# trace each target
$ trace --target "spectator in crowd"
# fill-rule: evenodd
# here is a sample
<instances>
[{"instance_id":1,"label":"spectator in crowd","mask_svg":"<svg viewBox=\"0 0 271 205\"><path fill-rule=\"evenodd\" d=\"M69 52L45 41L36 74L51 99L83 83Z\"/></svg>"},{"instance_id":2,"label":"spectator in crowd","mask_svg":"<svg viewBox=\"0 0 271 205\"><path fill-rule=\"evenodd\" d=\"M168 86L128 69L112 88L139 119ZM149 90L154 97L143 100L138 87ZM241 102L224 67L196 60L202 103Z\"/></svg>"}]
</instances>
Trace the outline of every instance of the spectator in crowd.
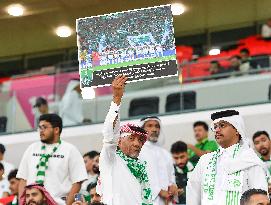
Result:
<instances>
[{"instance_id":1,"label":"spectator in crowd","mask_svg":"<svg viewBox=\"0 0 271 205\"><path fill-rule=\"evenodd\" d=\"M19 190L19 179L16 178L17 172L19 170L15 169L11 171L8 176L9 186L10 191L13 196L14 194L14 198L13 201L8 205L19 205L18 188Z\"/></svg>"},{"instance_id":2,"label":"spectator in crowd","mask_svg":"<svg viewBox=\"0 0 271 205\"><path fill-rule=\"evenodd\" d=\"M63 120L63 126L70 126L82 124L84 119L83 114L82 100L80 95L81 91L80 86L80 81L78 80L71 80L68 85L66 89L65 93L61 101L59 109L59 113Z\"/></svg>"},{"instance_id":3,"label":"spectator in crowd","mask_svg":"<svg viewBox=\"0 0 271 205\"><path fill-rule=\"evenodd\" d=\"M186 188L187 182L190 172L194 169L194 165L193 163L189 161L187 150L187 144L181 141L178 141L171 145L171 153L175 163L174 165L175 173L176 183L178 187L179 191L178 203L181 204L185 204L186 202Z\"/></svg>"},{"instance_id":4,"label":"spectator in crowd","mask_svg":"<svg viewBox=\"0 0 271 205\"><path fill-rule=\"evenodd\" d=\"M88 173L88 180L84 181L81 188L83 190L87 190L87 186L91 183L96 183L98 179L99 173L99 153L96 151L91 151L83 155L84 160L87 173Z\"/></svg>"},{"instance_id":5,"label":"spectator in crowd","mask_svg":"<svg viewBox=\"0 0 271 205\"><path fill-rule=\"evenodd\" d=\"M96 189L97 183L90 183L87 188L88 193L89 192L91 199L91 203L94 203L101 202L101 196L97 193Z\"/></svg>"},{"instance_id":6,"label":"spectator in crowd","mask_svg":"<svg viewBox=\"0 0 271 205\"><path fill-rule=\"evenodd\" d=\"M58 205L58 204L53 198L50 194L44 187L43 185L37 184L31 184L27 186L26 186L20 198L20 205L33 205L31 204L40 205Z\"/></svg>"},{"instance_id":7,"label":"spectator in crowd","mask_svg":"<svg viewBox=\"0 0 271 205\"><path fill-rule=\"evenodd\" d=\"M140 119L140 122L143 129L148 132L148 136L147 141L142 148L139 158L142 160L147 162L147 170L150 181L154 202L153 205L164 205L169 203L174 200L174 195L177 195L177 188L175 180L174 169L174 164L170 153L161 146L164 140L164 137L161 131L161 120L156 116L151 116Z\"/></svg>"},{"instance_id":8,"label":"spectator in crowd","mask_svg":"<svg viewBox=\"0 0 271 205\"><path fill-rule=\"evenodd\" d=\"M264 25L263 23L261 34L263 38L267 38L267 39L271 37L271 19L270 17Z\"/></svg>"},{"instance_id":9,"label":"spectator in crowd","mask_svg":"<svg viewBox=\"0 0 271 205\"><path fill-rule=\"evenodd\" d=\"M196 121L193 125L193 127L195 138L197 142L197 145L187 144L190 161L191 161L194 163L198 162L199 158L203 155L210 152L216 151L218 147L216 142L213 140L209 140L208 138L208 134L209 128L206 122L200 121Z\"/></svg>"},{"instance_id":10,"label":"spectator in crowd","mask_svg":"<svg viewBox=\"0 0 271 205\"><path fill-rule=\"evenodd\" d=\"M270 205L270 200L269 200L267 192L263 190L259 189L249 189L243 193L240 201L240 205Z\"/></svg>"},{"instance_id":11,"label":"spectator in crowd","mask_svg":"<svg viewBox=\"0 0 271 205\"><path fill-rule=\"evenodd\" d=\"M125 75L120 75L114 79L112 83L113 93L113 99L104 123L103 135L104 137L103 142L103 146L101 151L99 164L100 170L100 176L98 183L97 192L102 198L102 202L108 205L141 205L146 204L148 205L152 204L152 191L150 187L148 175L145 164L138 157L142 147L146 140L147 136L146 131L138 126L130 124L126 124L120 127L120 120L119 111L122 97L124 92L125 84L128 79Z\"/></svg>"},{"instance_id":12,"label":"spectator in crowd","mask_svg":"<svg viewBox=\"0 0 271 205\"><path fill-rule=\"evenodd\" d=\"M36 122L35 127L39 126L38 125L38 120L40 116L40 115L47 114L49 113L49 109L47 100L41 97L38 97L36 100L36 101L33 107L36 108L37 108L38 112L35 116L35 124Z\"/></svg>"},{"instance_id":13,"label":"spectator in crowd","mask_svg":"<svg viewBox=\"0 0 271 205\"><path fill-rule=\"evenodd\" d=\"M245 73L249 71L251 69L255 69L257 68L257 64L253 61L252 60L250 56L250 51L246 48L244 48L240 50L241 62L240 66L239 67L240 71Z\"/></svg>"},{"instance_id":14,"label":"spectator in crowd","mask_svg":"<svg viewBox=\"0 0 271 205\"><path fill-rule=\"evenodd\" d=\"M269 135L266 131L258 131L253 135L252 139L256 150L260 155L260 158L263 160L267 167L271 175L271 143Z\"/></svg>"},{"instance_id":15,"label":"spectator in crowd","mask_svg":"<svg viewBox=\"0 0 271 205\"><path fill-rule=\"evenodd\" d=\"M3 177L4 173L4 167L2 163L0 163L0 198L3 198L9 196L9 184L7 179Z\"/></svg>"},{"instance_id":16,"label":"spectator in crowd","mask_svg":"<svg viewBox=\"0 0 271 205\"><path fill-rule=\"evenodd\" d=\"M235 55L233 56L229 59L230 63L230 67L227 69L231 72L239 72L240 70L241 61L241 57L239 55Z\"/></svg>"},{"instance_id":17,"label":"spectator in crowd","mask_svg":"<svg viewBox=\"0 0 271 205\"><path fill-rule=\"evenodd\" d=\"M219 62L215 60L213 61L211 61L210 64L209 71L211 75L216 75L223 74L227 73L227 70L221 66ZM216 76L218 77L213 77L213 79L219 79L227 77L228 76Z\"/></svg>"},{"instance_id":18,"label":"spectator in crowd","mask_svg":"<svg viewBox=\"0 0 271 205\"><path fill-rule=\"evenodd\" d=\"M50 113L49 112L48 104L47 100L41 97L38 97L36 100L36 101L33 107L36 108L38 108L38 110L40 114L41 115Z\"/></svg>"},{"instance_id":19,"label":"spectator in crowd","mask_svg":"<svg viewBox=\"0 0 271 205\"><path fill-rule=\"evenodd\" d=\"M238 111L232 110L227 110L214 113L210 116L213 121L213 129L217 143L220 145L219 150L202 156L195 168L192 172L188 180L187 187L186 204L191 205L229 204L239 205L242 193L252 188L267 190L268 189L267 178L267 171L264 164L249 146L249 142L245 134L245 128L243 118L240 116Z\"/></svg>"},{"instance_id":20,"label":"spectator in crowd","mask_svg":"<svg viewBox=\"0 0 271 205\"><path fill-rule=\"evenodd\" d=\"M82 182L87 179L87 175L82 156L76 147L62 140L60 137L62 130L62 119L56 114L46 114L39 117L39 127L40 141L34 143L29 146L22 157L17 176L20 180L19 195L21 195L25 186L33 183L44 184L45 187L52 196L58 205L65 205L63 204L71 205L73 201L73 197L75 193L79 192ZM66 196L66 201L61 198Z\"/></svg>"},{"instance_id":21,"label":"spectator in crowd","mask_svg":"<svg viewBox=\"0 0 271 205\"><path fill-rule=\"evenodd\" d=\"M5 146L2 144L0 144L0 162L3 164L4 168L5 171L4 176L5 177L8 175L11 170L15 169L14 165L5 161L4 159L4 155L6 151Z\"/></svg>"}]
</instances>

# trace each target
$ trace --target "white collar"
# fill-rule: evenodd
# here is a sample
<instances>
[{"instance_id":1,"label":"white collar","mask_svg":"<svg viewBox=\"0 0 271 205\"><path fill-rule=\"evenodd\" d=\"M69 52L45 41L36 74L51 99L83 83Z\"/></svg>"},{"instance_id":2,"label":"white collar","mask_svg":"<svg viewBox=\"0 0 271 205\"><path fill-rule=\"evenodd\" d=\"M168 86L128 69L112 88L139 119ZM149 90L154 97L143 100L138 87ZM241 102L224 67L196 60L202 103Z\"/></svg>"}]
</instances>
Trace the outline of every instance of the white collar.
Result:
<instances>
[{"instance_id":1,"label":"white collar","mask_svg":"<svg viewBox=\"0 0 271 205\"><path fill-rule=\"evenodd\" d=\"M234 151L235 150L238 145L239 147L239 143L235 143L237 144L234 144L229 147L225 148L219 147L219 154L220 156L225 153L232 156Z\"/></svg>"}]
</instances>

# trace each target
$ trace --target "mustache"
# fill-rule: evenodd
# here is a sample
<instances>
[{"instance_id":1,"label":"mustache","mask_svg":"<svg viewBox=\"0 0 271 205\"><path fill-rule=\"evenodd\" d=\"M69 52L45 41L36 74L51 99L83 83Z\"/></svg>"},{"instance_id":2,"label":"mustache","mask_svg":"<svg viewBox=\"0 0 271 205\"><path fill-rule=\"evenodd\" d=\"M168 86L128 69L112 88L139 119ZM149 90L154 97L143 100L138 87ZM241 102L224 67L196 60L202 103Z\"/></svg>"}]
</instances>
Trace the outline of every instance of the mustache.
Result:
<instances>
[{"instance_id":1,"label":"mustache","mask_svg":"<svg viewBox=\"0 0 271 205\"><path fill-rule=\"evenodd\" d=\"M36 204L36 205L38 204L34 201L30 201L25 205Z\"/></svg>"},{"instance_id":2,"label":"mustache","mask_svg":"<svg viewBox=\"0 0 271 205\"><path fill-rule=\"evenodd\" d=\"M224 135L220 133L216 133L215 136L216 139L218 136L222 136L223 138Z\"/></svg>"},{"instance_id":3,"label":"mustache","mask_svg":"<svg viewBox=\"0 0 271 205\"><path fill-rule=\"evenodd\" d=\"M159 135L159 133L155 131L156 132L152 132L151 135L153 137L158 137Z\"/></svg>"}]
</instances>

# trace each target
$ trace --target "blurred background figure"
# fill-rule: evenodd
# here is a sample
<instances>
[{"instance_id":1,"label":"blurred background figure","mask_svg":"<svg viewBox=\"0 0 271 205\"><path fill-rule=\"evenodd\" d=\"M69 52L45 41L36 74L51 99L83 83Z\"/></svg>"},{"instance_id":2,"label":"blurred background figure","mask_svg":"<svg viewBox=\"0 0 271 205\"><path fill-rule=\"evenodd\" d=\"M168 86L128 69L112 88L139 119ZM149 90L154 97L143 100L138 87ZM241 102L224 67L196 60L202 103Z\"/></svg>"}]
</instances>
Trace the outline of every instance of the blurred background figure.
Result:
<instances>
[{"instance_id":1,"label":"blurred background figure","mask_svg":"<svg viewBox=\"0 0 271 205\"><path fill-rule=\"evenodd\" d=\"M65 93L61 101L59 109L59 113L63 120L63 126L71 126L75 125L82 124L84 119L83 114L82 99L80 94L81 92L80 85L80 81L77 79L73 79L75 80L71 80L67 86Z\"/></svg>"},{"instance_id":2,"label":"blurred background figure","mask_svg":"<svg viewBox=\"0 0 271 205\"><path fill-rule=\"evenodd\" d=\"M196 121L193 125L194 136L197 142L195 145L189 144L187 144L190 162L191 160L193 163L197 163L200 157L205 154L214 151L216 151L218 147L217 143L213 140L209 140L208 137L208 135L209 127L207 123L202 121Z\"/></svg>"},{"instance_id":3,"label":"blurred background figure","mask_svg":"<svg viewBox=\"0 0 271 205\"><path fill-rule=\"evenodd\" d=\"M49 109L47 100L46 99L42 97L38 97L36 100L36 101L33 107L38 109L36 110L38 111L35 115L35 127L39 126L38 125L38 120L40 116L40 115L47 114L49 113Z\"/></svg>"},{"instance_id":4,"label":"blurred background figure","mask_svg":"<svg viewBox=\"0 0 271 205\"><path fill-rule=\"evenodd\" d=\"M178 203L181 204L185 204L186 202L186 188L187 182L189 175L190 172L193 171L195 164L190 161L188 156L187 149L187 144L181 141L178 141L171 145L171 151L170 149L174 162L174 166L176 181L179 190Z\"/></svg>"},{"instance_id":5,"label":"blurred background figure","mask_svg":"<svg viewBox=\"0 0 271 205\"><path fill-rule=\"evenodd\" d=\"M228 71L224 69L226 68L223 68L218 61L214 60L215 61L211 61L210 64L209 71L211 75L224 74ZM228 76L216 76L218 77L214 77L214 79L219 79L227 77Z\"/></svg>"},{"instance_id":6,"label":"blurred background figure","mask_svg":"<svg viewBox=\"0 0 271 205\"><path fill-rule=\"evenodd\" d=\"M3 198L9 196L9 184L7 179L5 178L4 177L4 167L2 163L0 163L0 198Z\"/></svg>"},{"instance_id":7,"label":"blurred background figure","mask_svg":"<svg viewBox=\"0 0 271 205\"><path fill-rule=\"evenodd\" d=\"M266 23L262 25L262 28L261 33L262 37L267 39L271 37L271 18L269 18L266 22Z\"/></svg>"},{"instance_id":8,"label":"blurred background figure","mask_svg":"<svg viewBox=\"0 0 271 205\"><path fill-rule=\"evenodd\" d=\"M33 107L38 109L38 110L41 116L43 114L48 114L49 112L48 103L46 99L41 97L38 97L36 100L35 105Z\"/></svg>"},{"instance_id":9,"label":"blurred background figure","mask_svg":"<svg viewBox=\"0 0 271 205\"><path fill-rule=\"evenodd\" d=\"M256 151L260 154L260 158L264 161L271 175L271 143L269 135L266 131L258 131L256 132L255 132L252 138Z\"/></svg>"},{"instance_id":10,"label":"blurred background figure","mask_svg":"<svg viewBox=\"0 0 271 205\"><path fill-rule=\"evenodd\" d=\"M92 183L92 184L97 182L99 174L99 152L95 151L91 151L83 155L84 160L86 168L88 175L88 180L84 181L82 184L81 190L87 190L87 186Z\"/></svg>"},{"instance_id":11,"label":"blurred background figure","mask_svg":"<svg viewBox=\"0 0 271 205\"><path fill-rule=\"evenodd\" d=\"M0 144L0 162L3 164L5 172L4 175L4 177L8 177L7 176L11 170L15 169L14 165L10 163L5 161L4 159L4 155L6 151L6 149L4 145L2 144Z\"/></svg>"},{"instance_id":12,"label":"blurred background figure","mask_svg":"<svg viewBox=\"0 0 271 205\"><path fill-rule=\"evenodd\" d=\"M230 68L229 66L230 71L235 72L236 72L240 71L241 59L242 58L238 55L233 55L235 56L230 57Z\"/></svg>"},{"instance_id":13,"label":"blurred background figure","mask_svg":"<svg viewBox=\"0 0 271 205\"><path fill-rule=\"evenodd\" d=\"M97 193L96 189L97 183L90 183L87 188L88 193L89 192L91 199L91 203L97 203L101 202L101 196L98 194Z\"/></svg>"},{"instance_id":14,"label":"blurred background figure","mask_svg":"<svg viewBox=\"0 0 271 205\"><path fill-rule=\"evenodd\" d=\"M15 196L14 197L13 201L9 204L7 205L19 205L19 198L18 196L19 192L18 194L19 188L19 179L16 178L16 177L18 170L19 169L14 169L16 170L13 170L9 173L8 178L9 183L9 187L11 195Z\"/></svg>"},{"instance_id":15,"label":"blurred background figure","mask_svg":"<svg viewBox=\"0 0 271 205\"><path fill-rule=\"evenodd\" d=\"M265 163L267 169L268 169L270 176L271 174L271 143L270 138L268 132L264 131L258 131L256 132L255 132L252 138L254 145L254 146L256 150L259 154L260 159ZM268 180L268 191L270 195L271 193L271 178L269 175Z\"/></svg>"},{"instance_id":16,"label":"blurred background figure","mask_svg":"<svg viewBox=\"0 0 271 205\"><path fill-rule=\"evenodd\" d=\"M250 56L250 51L246 48L244 48L240 50L241 63L239 68L242 72L246 73L252 69L256 69L257 67L257 65L255 61L252 61L252 58Z\"/></svg>"}]
</instances>

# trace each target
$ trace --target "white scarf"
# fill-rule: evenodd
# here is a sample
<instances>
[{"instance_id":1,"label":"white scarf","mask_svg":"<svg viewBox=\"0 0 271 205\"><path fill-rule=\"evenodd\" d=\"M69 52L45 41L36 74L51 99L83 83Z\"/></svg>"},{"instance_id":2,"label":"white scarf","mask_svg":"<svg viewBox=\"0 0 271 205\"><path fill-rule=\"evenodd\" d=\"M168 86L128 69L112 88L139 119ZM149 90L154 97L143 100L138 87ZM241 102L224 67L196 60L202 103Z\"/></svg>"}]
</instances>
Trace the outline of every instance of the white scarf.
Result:
<instances>
[{"instance_id":1,"label":"white scarf","mask_svg":"<svg viewBox=\"0 0 271 205\"><path fill-rule=\"evenodd\" d=\"M235 127L241 137L240 143L236 145L232 154L231 160L226 160L223 167L227 175L227 183L223 186L225 190L225 198L221 198L225 205L239 205L242 192L242 186L243 180L244 170L250 167L257 165L264 167L263 164L254 151L254 150L249 147L249 142L245 134L245 128L243 118L239 115L234 115L232 116L219 118L214 120L213 124L217 123L220 121L225 121L229 123ZM221 148L213 153L207 166L208 166L206 175L204 176L203 187L203 198L206 203L204 204L212 204L214 198L215 188L217 161L221 153L220 152Z\"/></svg>"}]
</instances>

